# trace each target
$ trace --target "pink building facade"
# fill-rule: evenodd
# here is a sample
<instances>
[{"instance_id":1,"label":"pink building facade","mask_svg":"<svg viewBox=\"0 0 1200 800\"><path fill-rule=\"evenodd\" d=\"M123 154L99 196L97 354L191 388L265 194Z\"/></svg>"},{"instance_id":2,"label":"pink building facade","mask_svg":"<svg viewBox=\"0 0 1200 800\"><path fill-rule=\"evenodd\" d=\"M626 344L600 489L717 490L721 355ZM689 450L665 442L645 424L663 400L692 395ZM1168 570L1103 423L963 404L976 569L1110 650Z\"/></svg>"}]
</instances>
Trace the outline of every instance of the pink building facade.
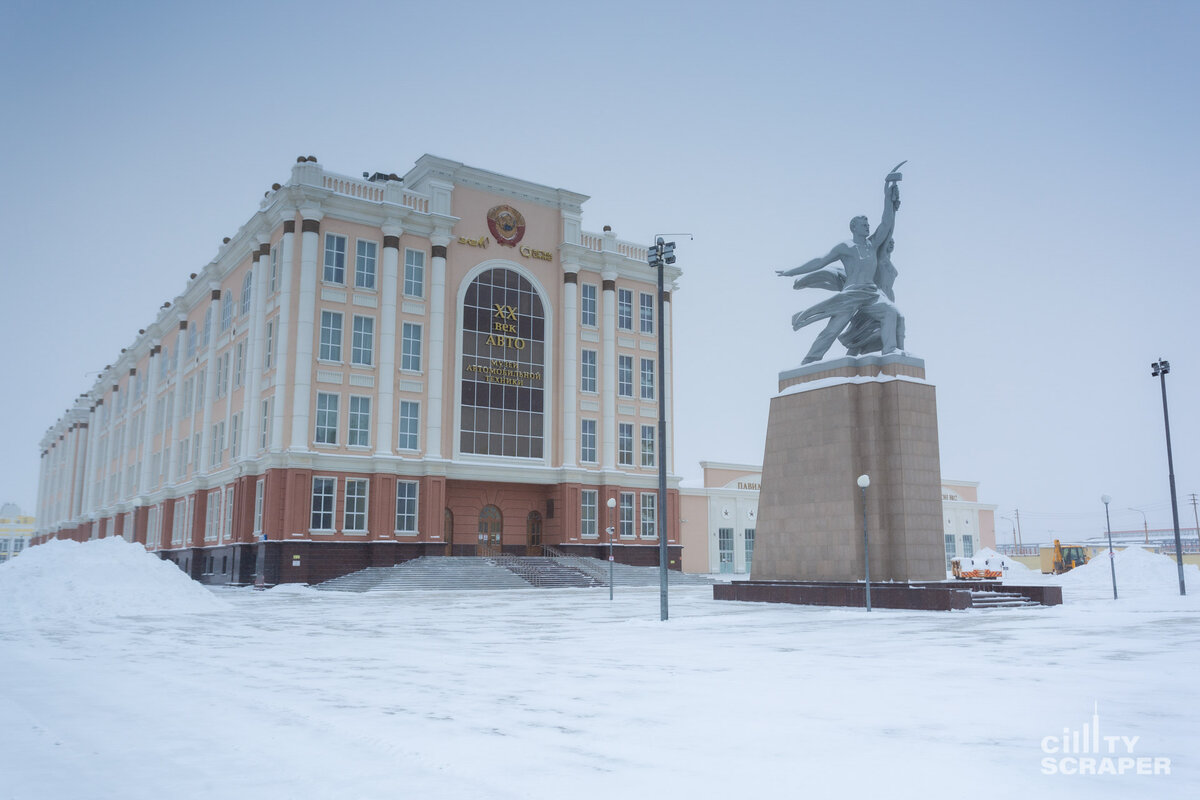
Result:
<instances>
[{"instance_id":1,"label":"pink building facade","mask_svg":"<svg viewBox=\"0 0 1200 800\"><path fill-rule=\"evenodd\" d=\"M659 530L658 458L671 458L672 435L657 441L657 402L671 403L671 293L679 270L668 266L661 315L655 274L646 263L646 247L582 229L583 196L426 155L405 175L344 176L328 172L313 158L298 159L286 184L273 186L250 219L156 316L47 433L42 442L36 542L121 535L171 559L199 580L216 583L318 582L368 566L391 565L417 556L539 552L546 546L589 556L606 548L607 500L616 500L617 560L656 565ZM679 566L677 478L669 478L667 532L675 567ZM666 335L665 385L658 385L657 342L660 324Z\"/></svg>"}]
</instances>

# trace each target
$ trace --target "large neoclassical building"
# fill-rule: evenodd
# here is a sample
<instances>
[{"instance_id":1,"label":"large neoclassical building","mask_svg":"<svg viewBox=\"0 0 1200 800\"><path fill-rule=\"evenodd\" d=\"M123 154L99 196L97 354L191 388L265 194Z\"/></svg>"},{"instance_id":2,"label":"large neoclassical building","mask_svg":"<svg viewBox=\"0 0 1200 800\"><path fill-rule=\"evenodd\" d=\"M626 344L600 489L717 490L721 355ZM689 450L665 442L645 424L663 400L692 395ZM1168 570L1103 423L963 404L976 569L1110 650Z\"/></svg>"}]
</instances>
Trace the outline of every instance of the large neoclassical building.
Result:
<instances>
[{"instance_id":1,"label":"large neoclassical building","mask_svg":"<svg viewBox=\"0 0 1200 800\"><path fill-rule=\"evenodd\" d=\"M671 428L659 442L657 401L671 402L671 291L679 272L668 265L661 314L655 272L647 265L647 246L584 230L581 211L587 197L425 155L405 176L331 174L312 157L298 159L286 183L273 185L254 214L150 321L43 437L36 540L124 536L173 560L199 580L222 583L319 581L371 565L390 565L416 556L535 552L545 544L579 554L600 554L611 513L618 561L657 564L660 511L657 491L659 458L671 458ZM670 477L666 523L673 565L679 567L677 479ZM659 379L657 338L666 332L665 380Z\"/></svg>"}]
</instances>

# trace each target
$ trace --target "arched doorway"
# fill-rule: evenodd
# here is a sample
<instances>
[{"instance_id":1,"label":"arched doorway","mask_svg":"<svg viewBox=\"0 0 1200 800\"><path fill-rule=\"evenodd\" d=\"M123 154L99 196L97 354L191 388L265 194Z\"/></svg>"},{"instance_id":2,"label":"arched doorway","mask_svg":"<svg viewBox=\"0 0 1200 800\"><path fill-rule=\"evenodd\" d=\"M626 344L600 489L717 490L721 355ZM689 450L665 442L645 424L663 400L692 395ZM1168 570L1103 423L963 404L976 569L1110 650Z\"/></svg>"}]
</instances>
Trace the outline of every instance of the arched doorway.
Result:
<instances>
[{"instance_id":1,"label":"arched doorway","mask_svg":"<svg viewBox=\"0 0 1200 800\"><path fill-rule=\"evenodd\" d=\"M452 511L448 508L444 508L443 532L443 536L445 543L445 556L453 556L453 523L454 519Z\"/></svg>"},{"instance_id":2,"label":"arched doorway","mask_svg":"<svg viewBox=\"0 0 1200 800\"><path fill-rule=\"evenodd\" d=\"M541 514L537 511L531 511L527 517L527 555L532 556L539 556L543 555L542 548L542 529L543 519Z\"/></svg>"},{"instance_id":3,"label":"arched doorway","mask_svg":"<svg viewBox=\"0 0 1200 800\"><path fill-rule=\"evenodd\" d=\"M487 505L481 511L479 517L477 551L477 555L484 556L500 555L501 548L502 514L495 505Z\"/></svg>"}]
</instances>

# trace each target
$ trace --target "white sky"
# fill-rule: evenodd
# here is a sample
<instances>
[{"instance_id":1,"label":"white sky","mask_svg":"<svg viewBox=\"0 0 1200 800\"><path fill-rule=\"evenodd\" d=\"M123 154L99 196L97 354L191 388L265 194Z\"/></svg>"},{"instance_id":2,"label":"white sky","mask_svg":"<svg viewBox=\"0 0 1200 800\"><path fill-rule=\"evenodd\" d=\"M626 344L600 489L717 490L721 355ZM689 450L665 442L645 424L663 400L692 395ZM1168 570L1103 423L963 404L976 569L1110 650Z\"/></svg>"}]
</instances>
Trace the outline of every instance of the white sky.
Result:
<instances>
[{"instance_id":1,"label":"white sky","mask_svg":"<svg viewBox=\"0 0 1200 800\"><path fill-rule=\"evenodd\" d=\"M897 299L907 318L909 350L923 358L938 393L943 476L982 481L980 500L1019 509L1026 542L1103 531L1102 492L1113 495L1114 529L1141 527L1143 506L1151 528L1171 526L1161 398L1148 364L1167 357L1181 525L1193 526L1188 494L1200 490L1196 225L1200 184L1196 90L1200 6L1188 2L740 3L340 3L193 4L8 2L0 9L1 213L12 234L0 257L2 372L10 386L0 400L0 498L34 509L40 435L117 355L255 210L264 190L287 177L297 154L315 154L330 171L406 171L423 152L588 194L584 227L639 242L676 230L683 277L675 299L677 472L697 478L700 460L759 462L777 372L798 364L819 326L792 333L789 315L825 296L816 290L798 294L772 272L827 252L859 212L879 220L881 177L907 158L896 236Z\"/></svg>"}]
</instances>

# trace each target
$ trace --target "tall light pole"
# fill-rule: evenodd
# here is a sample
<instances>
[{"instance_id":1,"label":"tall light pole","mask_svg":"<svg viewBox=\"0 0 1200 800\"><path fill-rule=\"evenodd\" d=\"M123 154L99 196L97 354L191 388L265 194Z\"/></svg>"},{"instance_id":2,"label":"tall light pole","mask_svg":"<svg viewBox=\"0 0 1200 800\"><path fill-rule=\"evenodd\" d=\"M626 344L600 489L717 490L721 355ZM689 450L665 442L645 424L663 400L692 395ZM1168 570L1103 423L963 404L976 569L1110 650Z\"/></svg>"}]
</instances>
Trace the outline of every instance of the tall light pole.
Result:
<instances>
[{"instance_id":1,"label":"tall light pole","mask_svg":"<svg viewBox=\"0 0 1200 800\"><path fill-rule=\"evenodd\" d=\"M870 483L870 478L866 473L858 477L856 482L861 491L863 514L863 536L865 579L865 589L866 611L871 612L870 574L869 569L869 548L867 520L866 490Z\"/></svg>"},{"instance_id":2,"label":"tall light pole","mask_svg":"<svg viewBox=\"0 0 1200 800\"><path fill-rule=\"evenodd\" d=\"M1131 507L1127 510L1132 510L1142 514L1144 522L1144 531L1145 543L1148 544L1149 543L1148 536L1148 523L1147 518L1145 512L1140 509Z\"/></svg>"},{"instance_id":3,"label":"tall light pole","mask_svg":"<svg viewBox=\"0 0 1200 800\"><path fill-rule=\"evenodd\" d=\"M659 410L657 452L659 472L658 500L657 504L660 572L660 621L668 620L668 548L667 537L668 527L667 503L666 440L665 323L664 276L666 267L675 263L675 242L665 242L662 236L658 236L648 249L648 265L657 271L658 306L658 389L657 394Z\"/></svg>"},{"instance_id":4,"label":"tall light pole","mask_svg":"<svg viewBox=\"0 0 1200 800\"><path fill-rule=\"evenodd\" d=\"M1170 371L1170 363L1160 357L1158 361L1152 363L1152 376L1160 378L1162 397L1167 450L1170 492L1171 498L1180 595L1186 595L1182 555L1182 549L1172 453L1165 379L1166 374Z\"/></svg>"},{"instance_id":5,"label":"tall light pole","mask_svg":"<svg viewBox=\"0 0 1200 800\"><path fill-rule=\"evenodd\" d=\"M1001 516L1001 519L1006 520L1010 522L1011 530L1011 534L1013 538L1013 543L1014 547L1017 546L1017 540L1016 527L1014 522L1012 518L1005 516Z\"/></svg>"},{"instance_id":6,"label":"tall light pole","mask_svg":"<svg viewBox=\"0 0 1200 800\"><path fill-rule=\"evenodd\" d=\"M613 589L614 565L613 542L614 529L613 522L613 510L617 503L616 498L610 496L606 503L608 511L608 524L606 531L608 536L609 550L608 556L609 564L609 577L610 601L613 601Z\"/></svg>"},{"instance_id":7,"label":"tall light pole","mask_svg":"<svg viewBox=\"0 0 1200 800\"><path fill-rule=\"evenodd\" d=\"M1114 600L1118 599L1116 579L1115 576L1115 553L1113 548L1111 526L1109 511L1110 496L1106 494L1101 496L1101 502L1105 505L1106 521L1106 525L1108 533L1108 538L1110 554L1110 568L1112 576L1113 592Z\"/></svg>"}]
</instances>

